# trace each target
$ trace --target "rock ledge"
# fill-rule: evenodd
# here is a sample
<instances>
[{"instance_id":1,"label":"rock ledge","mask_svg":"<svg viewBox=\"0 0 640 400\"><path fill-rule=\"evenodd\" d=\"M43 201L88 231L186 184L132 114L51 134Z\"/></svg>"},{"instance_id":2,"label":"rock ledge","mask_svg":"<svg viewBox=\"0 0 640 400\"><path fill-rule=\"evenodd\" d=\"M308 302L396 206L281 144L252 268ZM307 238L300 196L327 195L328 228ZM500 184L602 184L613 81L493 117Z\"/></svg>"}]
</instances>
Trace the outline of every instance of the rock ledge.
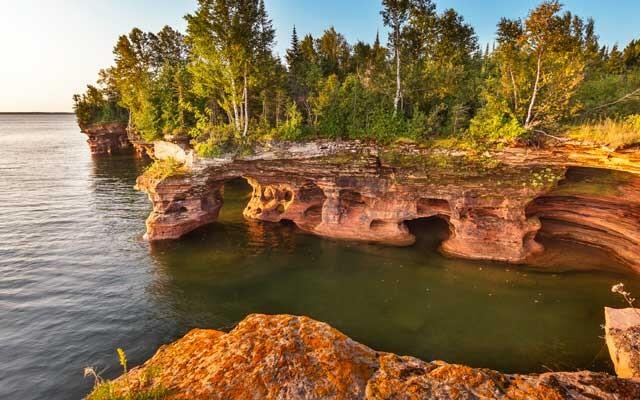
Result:
<instances>
[{"instance_id":1,"label":"rock ledge","mask_svg":"<svg viewBox=\"0 0 640 400\"><path fill-rule=\"evenodd\" d=\"M121 394L147 390L160 387L167 389L171 399L442 399L630 399L640 399L640 381L617 378L606 374L587 372L509 375L486 369L477 369L438 361L426 362L415 358L374 351L368 347L354 341L328 325L309 318L285 315L250 315L229 333L197 329L172 344L161 347L151 359L113 382L114 391Z\"/></svg>"}]
</instances>

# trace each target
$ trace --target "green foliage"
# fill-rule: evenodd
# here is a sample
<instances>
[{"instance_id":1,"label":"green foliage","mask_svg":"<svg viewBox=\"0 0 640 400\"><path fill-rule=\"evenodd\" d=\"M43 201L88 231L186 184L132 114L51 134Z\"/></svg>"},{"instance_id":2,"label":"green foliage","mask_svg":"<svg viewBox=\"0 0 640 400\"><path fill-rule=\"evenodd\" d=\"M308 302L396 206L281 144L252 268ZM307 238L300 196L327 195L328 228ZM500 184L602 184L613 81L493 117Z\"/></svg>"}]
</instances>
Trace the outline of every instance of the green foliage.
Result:
<instances>
[{"instance_id":1,"label":"green foliage","mask_svg":"<svg viewBox=\"0 0 640 400\"><path fill-rule=\"evenodd\" d=\"M124 378L117 386L113 381L104 380L90 367L85 368L84 373L84 377L94 377L94 386L92 392L85 398L88 400L160 400L168 398L171 392L161 385L152 385L153 378L158 375L158 370L152 367L147 367L145 373L139 375L135 382L129 382L126 353L118 347L117 352L119 364L123 367Z\"/></svg>"},{"instance_id":2,"label":"green foliage","mask_svg":"<svg viewBox=\"0 0 640 400\"><path fill-rule=\"evenodd\" d=\"M183 175L188 172L184 165L178 161L172 158L161 160L157 160L147 167L143 174L146 178L154 180L161 180L171 176ZM120 358L119 360L122 366L126 369L126 356L124 359ZM120 350L118 353L119 357L121 356Z\"/></svg>"},{"instance_id":3,"label":"green foliage","mask_svg":"<svg viewBox=\"0 0 640 400\"><path fill-rule=\"evenodd\" d=\"M491 96L487 96L486 104L481 108L477 114L471 121L469 131L472 138L480 144L507 143L512 143L526 137L527 132L512 112L510 108L503 102Z\"/></svg>"},{"instance_id":4,"label":"green foliage","mask_svg":"<svg viewBox=\"0 0 640 400\"><path fill-rule=\"evenodd\" d=\"M191 136L198 154L211 157L251 152L251 142L273 139L296 140L323 138L391 143L397 140L446 143L478 148L525 140L539 132L560 132L568 125L594 125L609 118L611 127L629 115L640 114L640 40L633 40L624 48L600 46L593 19L584 20L564 10L557 0L544 1L522 19L501 19L497 29L497 48L480 51L475 31L453 8L439 12L432 0L383 0L381 17L390 30L388 49L377 36L372 44L361 41L351 45L333 26L326 29L320 37L300 36L294 26L284 63L272 53L275 33L263 0L198 0L197 9L187 17L187 35L166 27L156 34L135 28L119 38L114 48L115 65L101 72L100 88L90 87L86 94L74 96L76 113L81 126L97 122L127 121L148 142L167 136Z\"/></svg>"},{"instance_id":5,"label":"green foliage","mask_svg":"<svg viewBox=\"0 0 640 400\"><path fill-rule=\"evenodd\" d=\"M116 100L107 98L102 90L92 85L87 85L87 92L81 95L73 95L74 105L74 109L78 123L83 127L94 124L109 123L115 123L117 122L124 123L128 120L128 115L127 111L118 105Z\"/></svg>"},{"instance_id":6,"label":"green foliage","mask_svg":"<svg viewBox=\"0 0 640 400\"><path fill-rule=\"evenodd\" d=\"M107 381L97 385L92 392L87 398L87 400L160 400L169 398L171 392L165 388L161 386L148 389L135 389L123 394L118 394L113 383L109 381Z\"/></svg>"},{"instance_id":7,"label":"green foliage","mask_svg":"<svg viewBox=\"0 0 640 400\"><path fill-rule=\"evenodd\" d=\"M219 158L227 156L234 157L238 155L249 155L253 153L252 137L240 137L233 126L227 125L214 125L209 127L208 131L197 139L194 144L194 148L197 154L203 157L214 158Z\"/></svg>"},{"instance_id":8,"label":"green foliage","mask_svg":"<svg viewBox=\"0 0 640 400\"><path fill-rule=\"evenodd\" d=\"M299 112L295 102L292 102L287 109L286 115L287 119L283 124L278 127L278 137L285 140L298 140L302 138L303 134L303 115Z\"/></svg>"},{"instance_id":9,"label":"green foliage","mask_svg":"<svg viewBox=\"0 0 640 400\"><path fill-rule=\"evenodd\" d=\"M583 121L596 120L607 118L618 118L633 114L640 114L640 69L627 72L629 73L616 75L608 73L604 73L596 74L589 79L581 86L576 95L576 102L581 105L583 112L580 117Z\"/></svg>"}]
</instances>

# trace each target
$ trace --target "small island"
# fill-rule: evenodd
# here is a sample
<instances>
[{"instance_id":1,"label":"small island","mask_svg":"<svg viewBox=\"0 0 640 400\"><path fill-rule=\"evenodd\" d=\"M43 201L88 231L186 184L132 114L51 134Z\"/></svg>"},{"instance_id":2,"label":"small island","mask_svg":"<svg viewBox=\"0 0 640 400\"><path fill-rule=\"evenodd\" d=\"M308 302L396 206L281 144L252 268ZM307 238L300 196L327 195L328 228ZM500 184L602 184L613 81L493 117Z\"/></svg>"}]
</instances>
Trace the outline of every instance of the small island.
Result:
<instances>
[{"instance_id":1,"label":"small island","mask_svg":"<svg viewBox=\"0 0 640 400\"><path fill-rule=\"evenodd\" d=\"M450 257L524 264L545 251L540 236L600 248L635 274L640 273L640 38L621 48L600 45L595 21L572 14L555 0L543 2L520 19L500 19L496 43L481 49L474 29L453 8L439 12L431 0L383 1L381 18L390 35L385 46L378 34L372 43L351 43L331 26L318 38L299 35L295 26L284 60L273 54L275 32L263 0L199 0L197 11L186 16L186 35L167 26L155 34L135 28L114 46L115 65L100 71L98 83L74 98L76 117L94 155L111 154L134 147L138 155L151 157L154 163L138 178L136 188L147 193L153 209L147 220L145 238L150 241L175 240L218 219L226 183L243 178L253 189L243 215L250 220L293 223L300 231L333 239L409 247L416 241L406 224L417 219L440 218L450 231L439 250ZM251 315L230 332L196 330L162 349L144 365L127 372L115 381L99 383L89 398L187 398L312 398L389 399L393 398L640 399L637 336L629 336L639 324L631 307L623 314L607 309L607 341L620 377L590 372L554 372L538 375L508 374L378 352L358 343L325 324L304 317ZM622 363L616 356L621 350L627 356Z\"/></svg>"}]
</instances>

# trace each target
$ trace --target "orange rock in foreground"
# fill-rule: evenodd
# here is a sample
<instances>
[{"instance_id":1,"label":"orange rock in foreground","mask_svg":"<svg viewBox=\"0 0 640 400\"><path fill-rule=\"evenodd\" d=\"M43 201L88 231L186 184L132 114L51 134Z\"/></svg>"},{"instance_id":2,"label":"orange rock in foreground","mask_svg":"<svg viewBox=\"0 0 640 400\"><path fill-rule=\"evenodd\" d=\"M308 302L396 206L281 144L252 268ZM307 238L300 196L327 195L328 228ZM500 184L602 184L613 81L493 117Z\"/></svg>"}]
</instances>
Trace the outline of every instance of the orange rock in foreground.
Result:
<instances>
[{"instance_id":1,"label":"orange rock in foreground","mask_svg":"<svg viewBox=\"0 0 640 400\"><path fill-rule=\"evenodd\" d=\"M436 361L430 362L375 351L354 341L330 326L306 317L250 315L229 333L210 330L194 330L172 344L163 347L146 363L112 382L117 393L143 391L161 387L167 389L170 399L470 399L640 399L640 381L616 378L606 374L587 372L563 373L549 373L538 375L508 375L485 369L478 369Z\"/></svg>"}]
</instances>

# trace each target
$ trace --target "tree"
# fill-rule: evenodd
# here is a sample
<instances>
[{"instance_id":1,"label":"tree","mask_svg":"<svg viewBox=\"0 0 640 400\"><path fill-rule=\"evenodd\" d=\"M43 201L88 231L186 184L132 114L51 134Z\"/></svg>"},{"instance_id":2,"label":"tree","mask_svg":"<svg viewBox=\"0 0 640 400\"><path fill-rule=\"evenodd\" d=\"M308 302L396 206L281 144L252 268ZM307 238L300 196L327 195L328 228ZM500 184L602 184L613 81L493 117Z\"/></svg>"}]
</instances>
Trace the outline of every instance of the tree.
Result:
<instances>
[{"instance_id":1,"label":"tree","mask_svg":"<svg viewBox=\"0 0 640 400\"><path fill-rule=\"evenodd\" d=\"M295 25L293 28L290 47L286 52L286 59L288 67L288 82L289 90L294 101L300 101L303 95L304 67L304 59L300 48L300 44Z\"/></svg>"},{"instance_id":2,"label":"tree","mask_svg":"<svg viewBox=\"0 0 640 400\"><path fill-rule=\"evenodd\" d=\"M612 74L622 74L625 68L623 54L619 49L617 44L614 44L611 49L608 53L607 60L607 71Z\"/></svg>"},{"instance_id":3,"label":"tree","mask_svg":"<svg viewBox=\"0 0 640 400\"><path fill-rule=\"evenodd\" d=\"M623 52L622 57L625 67L628 69L640 68L640 39L635 39L630 41L628 45L625 48Z\"/></svg>"},{"instance_id":4,"label":"tree","mask_svg":"<svg viewBox=\"0 0 640 400\"><path fill-rule=\"evenodd\" d=\"M316 51L318 58L319 64L325 77L335 74L339 77L343 77L349 72L349 68L351 53L350 47L345 37L336 31L334 27L331 27L325 31L321 37L316 40Z\"/></svg>"},{"instance_id":5,"label":"tree","mask_svg":"<svg viewBox=\"0 0 640 400\"><path fill-rule=\"evenodd\" d=\"M410 0L382 0L383 9L381 13L385 25L391 28L390 41L395 53L396 69L396 92L394 102L394 113L397 114L401 106L403 95L402 88L401 65L401 37L403 28L409 16L410 4Z\"/></svg>"},{"instance_id":6,"label":"tree","mask_svg":"<svg viewBox=\"0 0 640 400\"><path fill-rule=\"evenodd\" d=\"M193 48L194 65L192 69L198 93L214 99L225 112L228 120L238 134L245 138L248 133L251 114L250 109L250 97L253 90L258 86L259 77L272 66L273 58L271 54L274 38L274 30L267 14L262 0L199 0L197 12L186 16L188 27L188 39Z\"/></svg>"},{"instance_id":7,"label":"tree","mask_svg":"<svg viewBox=\"0 0 640 400\"><path fill-rule=\"evenodd\" d=\"M500 95L505 99L510 99L507 103L527 131L540 130L541 127L555 125L564 117L572 113L571 101L584 77L585 60L583 51L585 26L580 19L568 12L560 16L561 6L557 0L543 2L529 14L525 21L502 19L498 26L498 39L497 60L500 73L499 86Z\"/></svg>"}]
</instances>

